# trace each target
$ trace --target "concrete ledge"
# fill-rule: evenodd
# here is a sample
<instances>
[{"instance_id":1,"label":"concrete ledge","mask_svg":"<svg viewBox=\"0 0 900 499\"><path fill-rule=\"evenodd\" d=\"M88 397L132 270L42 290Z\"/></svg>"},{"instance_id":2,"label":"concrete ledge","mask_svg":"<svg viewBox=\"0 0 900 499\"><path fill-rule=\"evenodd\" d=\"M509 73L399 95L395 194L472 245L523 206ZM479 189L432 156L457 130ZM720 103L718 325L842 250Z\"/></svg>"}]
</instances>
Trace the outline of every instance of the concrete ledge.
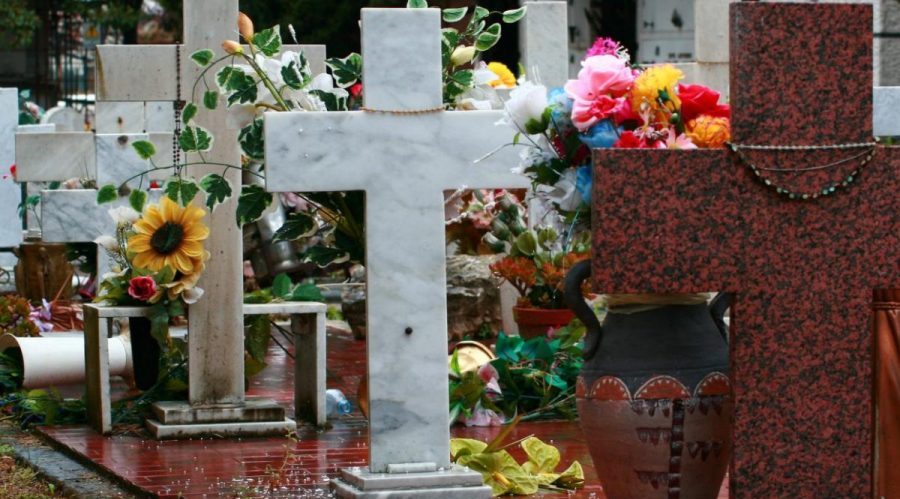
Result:
<instances>
[{"instance_id":1,"label":"concrete ledge","mask_svg":"<svg viewBox=\"0 0 900 499\"><path fill-rule=\"evenodd\" d=\"M239 437L282 436L296 430L296 423L288 418L282 421L266 422L247 422L204 424L170 425L164 425L155 420L146 420L147 427L155 439L173 439L190 438L203 436L218 437Z\"/></svg>"},{"instance_id":2,"label":"concrete ledge","mask_svg":"<svg viewBox=\"0 0 900 499\"><path fill-rule=\"evenodd\" d=\"M234 406L195 407L186 402L174 401L167 401L155 403L152 408L154 414L162 425L184 425L226 423L241 423L283 421L286 417L284 408L271 399L247 399L245 404Z\"/></svg>"}]
</instances>

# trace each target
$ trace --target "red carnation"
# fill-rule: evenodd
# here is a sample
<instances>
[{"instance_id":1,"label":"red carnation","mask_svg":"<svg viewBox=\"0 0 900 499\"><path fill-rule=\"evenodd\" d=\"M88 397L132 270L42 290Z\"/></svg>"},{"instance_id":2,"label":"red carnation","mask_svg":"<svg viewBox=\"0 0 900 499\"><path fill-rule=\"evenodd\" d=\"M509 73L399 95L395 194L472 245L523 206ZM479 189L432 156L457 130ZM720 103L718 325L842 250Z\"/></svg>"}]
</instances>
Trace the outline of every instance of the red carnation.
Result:
<instances>
[{"instance_id":1,"label":"red carnation","mask_svg":"<svg viewBox=\"0 0 900 499\"><path fill-rule=\"evenodd\" d=\"M730 105L718 103L720 96L719 92L702 85L679 84L678 89L678 96L681 101L681 117L683 123L688 123L694 119L701 115L730 118Z\"/></svg>"},{"instance_id":2,"label":"red carnation","mask_svg":"<svg viewBox=\"0 0 900 499\"><path fill-rule=\"evenodd\" d=\"M633 131L625 131L620 134L619 140L612 146L615 148L648 148L648 146L644 140L636 135L635 135Z\"/></svg>"},{"instance_id":3,"label":"red carnation","mask_svg":"<svg viewBox=\"0 0 900 499\"><path fill-rule=\"evenodd\" d=\"M156 294L157 290L156 284L154 280L151 276L139 276L131 279L129 283L128 294L132 297L140 301L148 301Z\"/></svg>"}]
</instances>

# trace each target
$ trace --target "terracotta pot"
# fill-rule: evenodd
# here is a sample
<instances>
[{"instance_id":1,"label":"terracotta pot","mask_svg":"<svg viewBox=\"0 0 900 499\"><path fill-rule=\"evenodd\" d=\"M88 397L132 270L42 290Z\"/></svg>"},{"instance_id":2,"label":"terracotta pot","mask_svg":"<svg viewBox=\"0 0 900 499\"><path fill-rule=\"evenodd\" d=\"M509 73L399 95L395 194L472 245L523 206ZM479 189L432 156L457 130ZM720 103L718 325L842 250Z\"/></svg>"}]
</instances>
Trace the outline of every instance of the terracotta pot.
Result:
<instances>
[{"instance_id":1,"label":"terracotta pot","mask_svg":"<svg viewBox=\"0 0 900 499\"><path fill-rule=\"evenodd\" d=\"M514 306L513 309L513 315L519 329L519 335L527 339L546 335L549 328L558 328L567 325L576 316L570 309L546 309Z\"/></svg>"},{"instance_id":2,"label":"terracotta pot","mask_svg":"<svg viewBox=\"0 0 900 499\"><path fill-rule=\"evenodd\" d=\"M29 238L13 251L19 259L15 269L15 281L18 294L30 300L39 301L43 298L52 301L57 295L66 301L71 294L71 281L74 270L66 256L66 243L46 243L38 239Z\"/></svg>"},{"instance_id":3,"label":"terracotta pot","mask_svg":"<svg viewBox=\"0 0 900 499\"><path fill-rule=\"evenodd\" d=\"M590 261L584 261L573 267L566 279L566 301L588 328L585 344L585 363L575 388L581 425L587 440L595 468L608 499L716 499L732 452L731 424L733 407L728 371L728 349L723 315L731 297L722 293L710 305L670 305L630 314L608 313L602 326L582 298L581 283L590 275Z\"/></svg>"}]
</instances>

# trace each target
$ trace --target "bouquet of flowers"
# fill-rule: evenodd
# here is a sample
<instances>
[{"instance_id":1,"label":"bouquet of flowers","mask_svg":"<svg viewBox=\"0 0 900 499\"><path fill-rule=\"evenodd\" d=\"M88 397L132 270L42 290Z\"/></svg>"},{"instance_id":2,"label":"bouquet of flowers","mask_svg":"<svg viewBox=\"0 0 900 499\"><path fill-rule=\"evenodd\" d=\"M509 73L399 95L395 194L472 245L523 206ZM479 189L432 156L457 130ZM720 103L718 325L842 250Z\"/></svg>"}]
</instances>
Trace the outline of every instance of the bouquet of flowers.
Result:
<instances>
[{"instance_id":1,"label":"bouquet of flowers","mask_svg":"<svg viewBox=\"0 0 900 499\"><path fill-rule=\"evenodd\" d=\"M106 250L114 262L112 271L103 276L96 301L116 305L151 305L151 333L165 350L168 343L167 327L170 318L184 313L184 304L193 304L203 296L203 290L196 285L210 256L203 244L210 232L202 221L206 214L206 210L194 205L183 206L164 196L159 203L146 206L141 213L128 205L108 210L117 225L115 236L102 236L95 241Z\"/></svg>"},{"instance_id":2,"label":"bouquet of flowers","mask_svg":"<svg viewBox=\"0 0 900 499\"><path fill-rule=\"evenodd\" d=\"M511 92L505 107L507 116L505 122L515 130L514 144L524 147L518 171L531 177L536 195L548 202L571 223L581 215L587 219L591 182L590 148L653 148L686 149L723 147L730 137L730 110L728 105L719 103L719 93L702 85L681 84L684 74L670 63L642 68L633 66L626 50L613 40L600 38L587 53L577 79L569 80L563 88L548 89L541 85L525 81Z\"/></svg>"}]
</instances>

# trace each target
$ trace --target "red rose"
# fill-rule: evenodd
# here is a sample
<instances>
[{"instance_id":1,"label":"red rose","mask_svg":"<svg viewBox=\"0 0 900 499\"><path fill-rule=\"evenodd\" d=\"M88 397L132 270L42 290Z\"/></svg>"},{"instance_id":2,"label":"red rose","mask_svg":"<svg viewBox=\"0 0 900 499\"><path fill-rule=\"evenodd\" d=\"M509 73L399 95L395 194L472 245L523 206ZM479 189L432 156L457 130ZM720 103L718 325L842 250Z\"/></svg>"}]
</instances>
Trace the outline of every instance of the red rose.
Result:
<instances>
[{"instance_id":1,"label":"red rose","mask_svg":"<svg viewBox=\"0 0 900 499\"><path fill-rule=\"evenodd\" d=\"M349 92L350 93L352 97L357 97L362 93L363 87L362 83L356 83L350 87Z\"/></svg>"},{"instance_id":2,"label":"red rose","mask_svg":"<svg viewBox=\"0 0 900 499\"><path fill-rule=\"evenodd\" d=\"M152 277L148 276L139 276L131 279L129 283L128 294L132 297L140 301L148 301L156 294L157 290L156 284Z\"/></svg>"},{"instance_id":3,"label":"red rose","mask_svg":"<svg viewBox=\"0 0 900 499\"><path fill-rule=\"evenodd\" d=\"M702 85L679 84L678 89L678 96L681 101L681 113L682 123L688 123L700 115L707 115L715 117L722 117L726 118L730 117L730 107L726 104L718 104L720 94L716 91Z\"/></svg>"},{"instance_id":4,"label":"red rose","mask_svg":"<svg viewBox=\"0 0 900 499\"><path fill-rule=\"evenodd\" d=\"M619 140L612 146L615 148L648 148L646 142L641 138L640 138L631 131L625 131L620 134Z\"/></svg>"}]
</instances>

